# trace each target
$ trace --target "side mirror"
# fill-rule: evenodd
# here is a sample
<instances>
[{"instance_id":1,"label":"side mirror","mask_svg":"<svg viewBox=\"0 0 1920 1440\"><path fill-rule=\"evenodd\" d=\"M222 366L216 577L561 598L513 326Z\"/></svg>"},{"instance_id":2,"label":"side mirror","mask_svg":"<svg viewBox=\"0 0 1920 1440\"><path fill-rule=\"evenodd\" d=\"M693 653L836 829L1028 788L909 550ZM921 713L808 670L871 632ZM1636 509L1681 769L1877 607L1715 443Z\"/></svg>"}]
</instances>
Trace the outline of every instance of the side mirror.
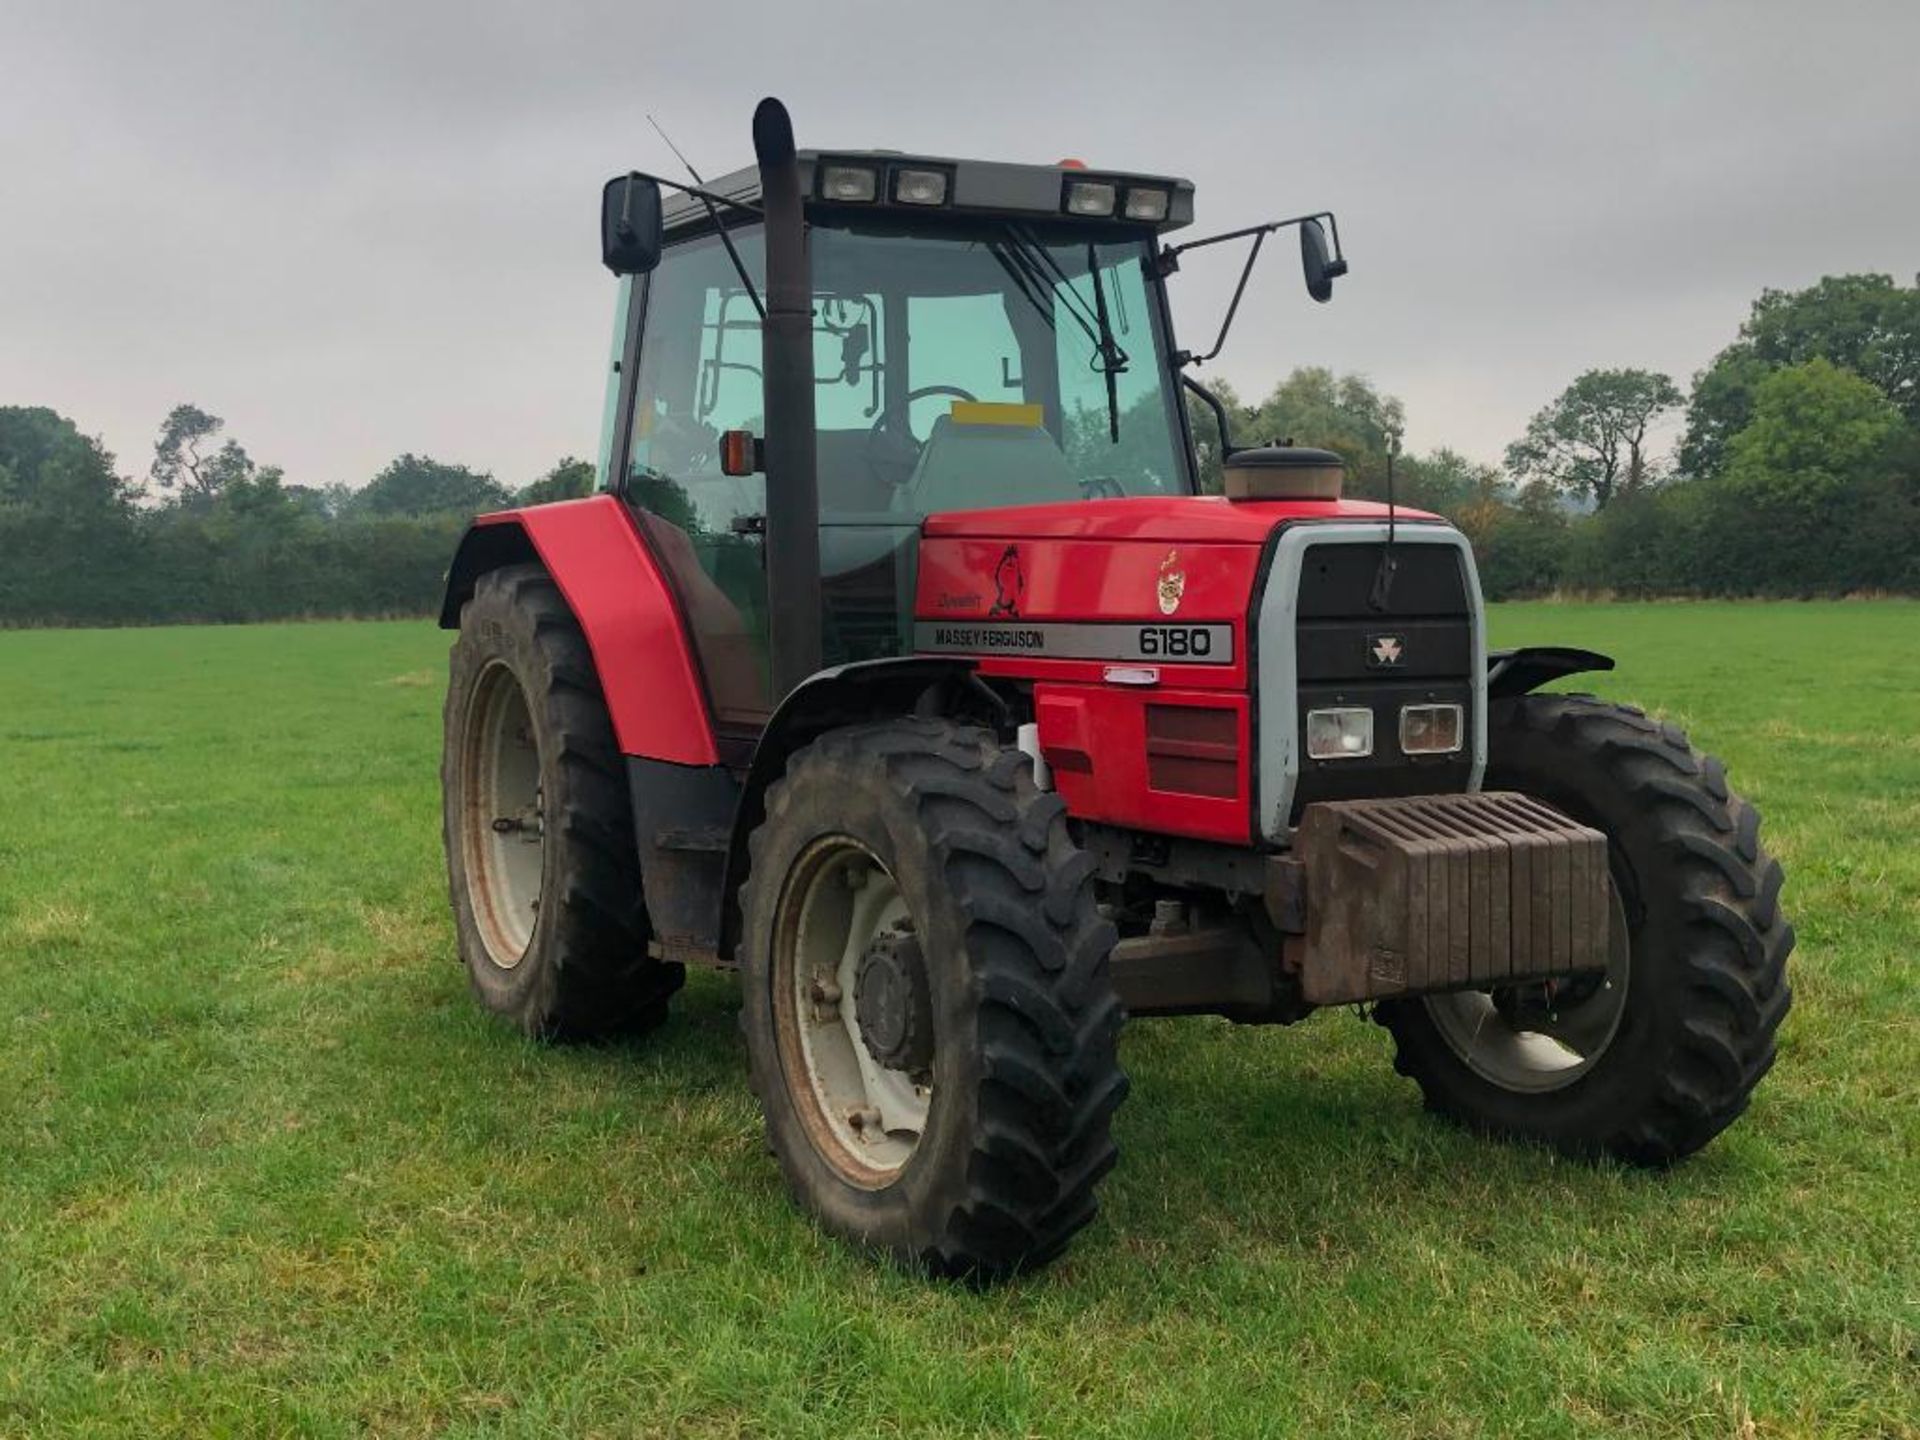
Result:
<instances>
[{"instance_id":1,"label":"side mirror","mask_svg":"<svg viewBox=\"0 0 1920 1440\"><path fill-rule=\"evenodd\" d=\"M1306 287L1314 301L1324 303L1331 299L1334 280L1348 271L1345 259L1329 258L1326 232L1318 219L1307 219L1300 224L1301 257Z\"/></svg>"},{"instance_id":2,"label":"side mirror","mask_svg":"<svg viewBox=\"0 0 1920 1440\"><path fill-rule=\"evenodd\" d=\"M609 180L604 188L601 221L603 264L617 276L649 273L660 261L663 233L661 192L657 182L632 173Z\"/></svg>"}]
</instances>

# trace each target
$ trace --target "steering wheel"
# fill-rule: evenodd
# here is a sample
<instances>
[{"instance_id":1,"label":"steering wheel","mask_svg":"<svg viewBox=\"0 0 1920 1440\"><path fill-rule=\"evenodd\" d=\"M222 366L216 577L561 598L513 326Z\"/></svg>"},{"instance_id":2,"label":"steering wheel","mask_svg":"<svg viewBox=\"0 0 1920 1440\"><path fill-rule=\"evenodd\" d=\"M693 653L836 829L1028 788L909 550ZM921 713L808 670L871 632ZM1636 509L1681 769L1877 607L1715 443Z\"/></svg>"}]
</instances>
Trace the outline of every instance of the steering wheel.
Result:
<instances>
[{"instance_id":1,"label":"steering wheel","mask_svg":"<svg viewBox=\"0 0 1920 1440\"><path fill-rule=\"evenodd\" d=\"M1084 498L1126 498L1128 493L1121 483L1112 476L1097 475L1083 478L1078 482Z\"/></svg>"},{"instance_id":2,"label":"steering wheel","mask_svg":"<svg viewBox=\"0 0 1920 1440\"><path fill-rule=\"evenodd\" d=\"M947 395L964 401L977 403L977 396L959 386L936 384L910 390L898 412L884 407L869 431L866 448L867 463L876 476L896 488L905 485L911 477L925 443L912 435L910 413L913 402L939 395ZM904 422L897 431L891 421L896 412Z\"/></svg>"}]
</instances>

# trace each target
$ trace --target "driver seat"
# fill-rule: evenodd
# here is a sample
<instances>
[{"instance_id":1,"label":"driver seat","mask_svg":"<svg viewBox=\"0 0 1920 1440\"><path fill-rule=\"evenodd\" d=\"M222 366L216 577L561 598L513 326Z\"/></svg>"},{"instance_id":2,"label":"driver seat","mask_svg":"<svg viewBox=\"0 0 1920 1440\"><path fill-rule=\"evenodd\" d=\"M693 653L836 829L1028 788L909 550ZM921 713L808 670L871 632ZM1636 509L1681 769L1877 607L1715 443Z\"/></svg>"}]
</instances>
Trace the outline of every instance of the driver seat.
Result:
<instances>
[{"instance_id":1,"label":"driver seat","mask_svg":"<svg viewBox=\"0 0 1920 1440\"><path fill-rule=\"evenodd\" d=\"M894 496L893 510L919 515L949 511L1084 499L1080 485L1054 437L1042 427L999 423L956 423L951 415L938 416L909 479Z\"/></svg>"}]
</instances>

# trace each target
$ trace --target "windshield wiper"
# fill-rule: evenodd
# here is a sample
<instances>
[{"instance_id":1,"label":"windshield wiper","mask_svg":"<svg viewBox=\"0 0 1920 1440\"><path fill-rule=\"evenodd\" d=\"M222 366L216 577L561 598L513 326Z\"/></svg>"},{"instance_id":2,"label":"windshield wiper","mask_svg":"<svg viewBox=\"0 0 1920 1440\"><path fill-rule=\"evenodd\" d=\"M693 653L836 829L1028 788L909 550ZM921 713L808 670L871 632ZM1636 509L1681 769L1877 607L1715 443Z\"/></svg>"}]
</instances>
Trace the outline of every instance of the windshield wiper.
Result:
<instances>
[{"instance_id":1,"label":"windshield wiper","mask_svg":"<svg viewBox=\"0 0 1920 1440\"><path fill-rule=\"evenodd\" d=\"M1117 376L1127 370L1131 360L1114 335L1095 245L1088 245L1089 277L1094 288L1095 303L1090 308L1052 253L1017 227L1009 227L1004 251L998 242L990 247L996 259L1009 273L1023 297L1053 326L1053 313L1036 292L1052 291L1094 347L1089 365L1104 375L1107 392L1110 441L1118 442Z\"/></svg>"},{"instance_id":2,"label":"windshield wiper","mask_svg":"<svg viewBox=\"0 0 1920 1440\"><path fill-rule=\"evenodd\" d=\"M1126 368L1127 358L1115 339L1110 322L1105 286L1101 276L1095 245L1090 242L1087 247L1090 278L1094 289L1096 314L1098 319L1101 369L1104 376L1108 408L1110 443L1117 444L1119 439L1119 414L1117 392L1117 377Z\"/></svg>"}]
</instances>

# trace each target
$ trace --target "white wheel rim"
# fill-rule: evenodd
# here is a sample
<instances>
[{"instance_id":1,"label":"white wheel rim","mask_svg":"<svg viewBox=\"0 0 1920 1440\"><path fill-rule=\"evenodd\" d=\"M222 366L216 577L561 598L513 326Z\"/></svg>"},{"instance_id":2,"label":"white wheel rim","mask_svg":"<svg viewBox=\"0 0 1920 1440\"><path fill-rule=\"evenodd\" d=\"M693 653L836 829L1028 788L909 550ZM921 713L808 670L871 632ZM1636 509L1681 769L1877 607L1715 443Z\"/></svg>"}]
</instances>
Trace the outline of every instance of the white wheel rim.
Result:
<instances>
[{"instance_id":1,"label":"white wheel rim","mask_svg":"<svg viewBox=\"0 0 1920 1440\"><path fill-rule=\"evenodd\" d=\"M539 756L528 706L519 680L505 664L495 661L482 670L469 703L460 819L464 864L470 907L489 959L498 968L512 970L525 957L537 921L544 866L544 819Z\"/></svg>"},{"instance_id":2,"label":"white wheel rim","mask_svg":"<svg viewBox=\"0 0 1920 1440\"><path fill-rule=\"evenodd\" d=\"M877 1189L896 1177L916 1150L927 1123L933 1088L878 1063L864 1041L854 999L860 960L874 940L890 930L912 928L913 920L893 876L869 849L847 836L818 839L800 856L784 890L774 931L771 980L780 1055L797 1111L817 1150L850 1181Z\"/></svg>"},{"instance_id":3,"label":"white wheel rim","mask_svg":"<svg viewBox=\"0 0 1920 1440\"><path fill-rule=\"evenodd\" d=\"M1424 1004L1443 1040L1473 1072L1504 1090L1523 1093L1544 1093L1567 1088L1588 1073L1604 1054L1617 1033L1625 1007L1630 976L1630 947L1625 914L1618 890L1610 879L1607 971L1577 1000L1549 1008L1536 1025L1516 1025L1488 990L1457 991L1425 997Z\"/></svg>"}]
</instances>

